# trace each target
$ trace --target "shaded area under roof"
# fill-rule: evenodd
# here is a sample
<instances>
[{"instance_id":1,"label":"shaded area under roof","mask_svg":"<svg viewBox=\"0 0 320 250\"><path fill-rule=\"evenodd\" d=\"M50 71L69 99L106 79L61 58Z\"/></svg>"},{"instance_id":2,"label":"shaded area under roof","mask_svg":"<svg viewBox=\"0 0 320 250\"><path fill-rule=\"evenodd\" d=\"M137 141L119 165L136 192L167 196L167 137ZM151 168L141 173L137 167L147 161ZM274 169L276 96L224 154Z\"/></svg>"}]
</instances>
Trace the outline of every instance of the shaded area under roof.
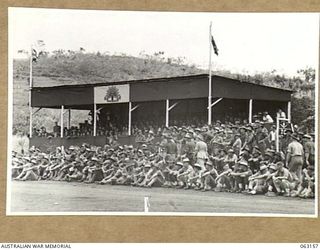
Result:
<instances>
[{"instance_id":1,"label":"shaded area under roof","mask_svg":"<svg viewBox=\"0 0 320 250\"><path fill-rule=\"evenodd\" d=\"M113 82L94 83L90 84L72 85L64 85L48 87L34 87L32 90L32 107L59 108L62 104L69 108L80 109L87 109L94 104L94 87L103 86L125 84L130 84L130 102L141 102L156 101L170 99L183 99L204 98L208 98L208 74L193 75L164 78L156 78L148 79ZM212 78L212 98L246 99L261 100L278 101L289 102L291 98L292 91L273 87L265 86L214 75Z\"/></svg>"}]
</instances>

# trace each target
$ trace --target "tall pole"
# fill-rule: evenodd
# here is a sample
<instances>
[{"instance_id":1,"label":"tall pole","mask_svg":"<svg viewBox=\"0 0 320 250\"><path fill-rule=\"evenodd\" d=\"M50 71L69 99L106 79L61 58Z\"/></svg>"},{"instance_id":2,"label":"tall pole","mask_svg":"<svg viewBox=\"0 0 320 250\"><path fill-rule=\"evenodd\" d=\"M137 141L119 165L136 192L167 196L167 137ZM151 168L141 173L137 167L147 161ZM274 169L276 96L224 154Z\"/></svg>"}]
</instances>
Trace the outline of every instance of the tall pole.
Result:
<instances>
[{"instance_id":1,"label":"tall pole","mask_svg":"<svg viewBox=\"0 0 320 250\"><path fill-rule=\"evenodd\" d=\"M32 134L33 130L32 125L33 124L32 117L32 113L31 98L32 100L31 94L33 85L32 78L33 78L32 71L33 71L32 68L33 61L32 63L33 55L33 49L31 45L30 56L30 65L29 70L30 68L29 79L29 132L30 138L32 138Z\"/></svg>"},{"instance_id":2,"label":"tall pole","mask_svg":"<svg viewBox=\"0 0 320 250\"><path fill-rule=\"evenodd\" d=\"M288 101L287 106L287 118L290 124L291 122L291 101Z\"/></svg>"},{"instance_id":3,"label":"tall pole","mask_svg":"<svg viewBox=\"0 0 320 250\"><path fill-rule=\"evenodd\" d=\"M279 114L277 114L276 121L276 152L279 152L279 124L280 126L279 120L280 116L279 118Z\"/></svg>"},{"instance_id":4,"label":"tall pole","mask_svg":"<svg viewBox=\"0 0 320 250\"><path fill-rule=\"evenodd\" d=\"M133 103L129 102L128 117L128 136L131 136L131 118L132 108L132 104Z\"/></svg>"},{"instance_id":5,"label":"tall pole","mask_svg":"<svg viewBox=\"0 0 320 250\"><path fill-rule=\"evenodd\" d=\"M64 134L64 118L63 120L64 116L63 118L64 114L64 105L61 106L60 122L60 137L63 138Z\"/></svg>"},{"instance_id":6,"label":"tall pole","mask_svg":"<svg viewBox=\"0 0 320 250\"><path fill-rule=\"evenodd\" d=\"M249 115L248 119L249 117L248 122L251 123L252 123L252 109L253 105L252 107L253 101L251 98L249 101Z\"/></svg>"},{"instance_id":7,"label":"tall pole","mask_svg":"<svg viewBox=\"0 0 320 250\"><path fill-rule=\"evenodd\" d=\"M71 110L69 107L68 112L68 123L67 126L69 130L71 126Z\"/></svg>"},{"instance_id":8,"label":"tall pole","mask_svg":"<svg viewBox=\"0 0 320 250\"><path fill-rule=\"evenodd\" d=\"M93 124L93 136L96 136L97 128L96 130L97 126L97 105L98 104L94 103L93 118L94 119Z\"/></svg>"},{"instance_id":9,"label":"tall pole","mask_svg":"<svg viewBox=\"0 0 320 250\"><path fill-rule=\"evenodd\" d=\"M169 127L169 99L166 99L166 121L165 126L168 127Z\"/></svg>"},{"instance_id":10,"label":"tall pole","mask_svg":"<svg viewBox=\"0 0 320 250\"><path fill-rule=\"evenodd\" d=\"M208 125L211 125L212 121L212 108L211 104L212 94L212 78L211 65L212 67L211 58L212 49L211 46L211 39L212 35L211 32L212 22L210 22L209 31L209 79L208 102Z\"/></svg>"}]
</instances>

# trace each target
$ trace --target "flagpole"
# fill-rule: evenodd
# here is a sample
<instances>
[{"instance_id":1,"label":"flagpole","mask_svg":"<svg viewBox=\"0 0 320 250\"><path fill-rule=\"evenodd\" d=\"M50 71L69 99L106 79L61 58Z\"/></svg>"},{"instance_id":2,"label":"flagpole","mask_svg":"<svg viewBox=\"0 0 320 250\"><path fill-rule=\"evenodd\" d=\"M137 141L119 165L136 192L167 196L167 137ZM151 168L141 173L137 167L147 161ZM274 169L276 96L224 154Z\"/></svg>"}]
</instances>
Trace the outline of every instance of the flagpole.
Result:
<instances>
[{"instance_id":1,"label":"flagpole","mask_svg":"<svg viewBox=\"0 0 320 250\"><path fill-rule=\"evenodd\" d=\"M212 54L211 56L212 51L211 46L211 39L212 35L211 32L212 22L210 22L209 31L209 79L208 102L208 125L211 125L212 121L212 107L211 103L212 95L212 80L211 65L212 67L211 58Z\"/></svg>"},{"instance_id":2,"label":"flagpole","mask_svg":"<svg viewBox=\"0 0 320 250\"><path fill-rule=\"evenodd\" d=\"M33 49L31 44L30 59L30 68L29 85L29 124L29 132L30 138L32 138L32 134L33 130L32 125L33 124L32 119L32 113L31 98L32 84L33 86L32 79L32 67L33 61L32 63L33 57Z\"/></svg>"}]
</instances>

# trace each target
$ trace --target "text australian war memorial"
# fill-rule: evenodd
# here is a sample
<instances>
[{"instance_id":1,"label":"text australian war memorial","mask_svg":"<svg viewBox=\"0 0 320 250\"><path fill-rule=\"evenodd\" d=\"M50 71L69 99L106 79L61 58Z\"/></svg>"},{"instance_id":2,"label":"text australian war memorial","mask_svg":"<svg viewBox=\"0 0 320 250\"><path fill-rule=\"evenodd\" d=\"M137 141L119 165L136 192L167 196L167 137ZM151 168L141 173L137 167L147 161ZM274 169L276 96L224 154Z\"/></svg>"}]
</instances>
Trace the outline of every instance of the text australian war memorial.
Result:
<instances>
[{"instance_id":1,"label":"text australian war memorial","mask_svg":"<svg viewBox=\"0 0 320 250\"><path fill-rule=\"evenodd\" d=\"M215 75L199 74L181 76L113 82L104 82L74 85L65 85L46 87L33 87L31 91L31 110L46 109L58 109L61 113L60 120L56 123L50 136L38 136L34 130L30 138L30 145L44 149L59 146L79 145L86 143L93 145L102 146L107 143L106 139L115 128L119 135L117 139L119 144L134 145L136 132L140 128L170 127L176 127L187 126L202 127L206 125L211 128L218 122L233 124L251 124L260 119L266 113L275 119L281 110L290 123L291 117L291 90L266 86ZM83 110L88 112L89 118L78 126L71 126L73 110Z\"/></svg>"}]
</instances>

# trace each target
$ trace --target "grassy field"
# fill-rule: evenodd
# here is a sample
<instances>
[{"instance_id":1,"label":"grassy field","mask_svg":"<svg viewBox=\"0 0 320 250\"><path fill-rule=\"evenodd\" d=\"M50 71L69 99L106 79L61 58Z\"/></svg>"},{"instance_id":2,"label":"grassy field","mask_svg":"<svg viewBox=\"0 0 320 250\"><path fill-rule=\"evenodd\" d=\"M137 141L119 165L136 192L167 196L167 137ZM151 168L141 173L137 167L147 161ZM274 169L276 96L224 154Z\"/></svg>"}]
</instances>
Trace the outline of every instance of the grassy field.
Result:
<instances>
[{"instance_id":1,"label":"grassy field","mask_svg":"<svg viewBox=\"0 0 320 250\"><path fill-rule=\"evenodd\" d=\"M266 197L262 195L253 196L241 194L212 192L200 192L193 190L183 190L160 188L143 188L123 186L116 186L91 184L45 181L33 182L24 182L12 181L11 206L11 211L14 212L119 212L144 212L144 196L150 196L150 212L191 212L226 213L256 213L279 214L294 214L309 215L314 214L315 208L315 201L311 199L290 198L280 197Z\"/></svg>"}]
</instances>

